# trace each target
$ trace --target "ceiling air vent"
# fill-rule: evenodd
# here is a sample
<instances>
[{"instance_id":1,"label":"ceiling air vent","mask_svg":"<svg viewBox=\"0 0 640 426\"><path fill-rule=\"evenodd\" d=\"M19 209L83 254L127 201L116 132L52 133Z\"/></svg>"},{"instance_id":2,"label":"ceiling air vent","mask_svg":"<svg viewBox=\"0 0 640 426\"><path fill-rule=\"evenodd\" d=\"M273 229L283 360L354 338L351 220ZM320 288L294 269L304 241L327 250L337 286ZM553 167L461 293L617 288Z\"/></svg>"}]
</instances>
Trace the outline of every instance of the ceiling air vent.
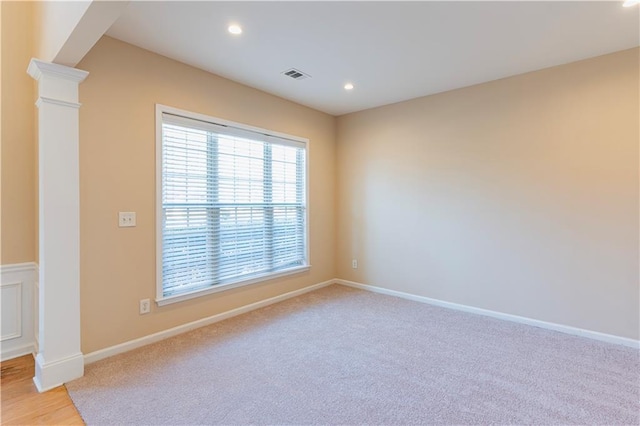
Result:
<instances>
[{"instance_id":1,"label":"ceiling air vent","mask_svg":"<svg viewBox=\"0 0 640 426\"><path fill-rule=\"evenodd\" d=\"M282 74L293 79L298 80L302 80L308 78L312 77L311 76L301 71L294 68L292 68L283 72L282 73Z\"/></svg>"}]
</instances>

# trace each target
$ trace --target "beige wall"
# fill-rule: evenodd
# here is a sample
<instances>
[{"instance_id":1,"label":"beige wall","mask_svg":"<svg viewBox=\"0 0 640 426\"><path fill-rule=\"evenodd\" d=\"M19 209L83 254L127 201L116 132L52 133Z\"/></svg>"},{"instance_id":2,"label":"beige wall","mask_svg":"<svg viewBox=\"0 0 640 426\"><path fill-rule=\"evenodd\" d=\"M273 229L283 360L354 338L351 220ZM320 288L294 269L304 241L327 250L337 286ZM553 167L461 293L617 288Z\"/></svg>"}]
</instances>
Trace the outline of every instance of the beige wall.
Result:
<instances>
[{"instance_id":1,"label":"beige wall","mask_svg":"<svg viewBox=\"0 0 640 426\"><path fill-rule=\"evenodd\" d=\"M26 73L27 67L32 56L33 40L32 28L33 6L32 2L11 2L3 1L0 6L2 10L1 31L1 54L2 58L1 91L2 112L1 117L1 189L1 207L2 211L0 224L1 252L0 264L9 264L36 261L36 173L35 104L34 81Z\"/></svg>"},{"instance_id":2,"label":"beige wall","mask_svg":"<svg viewBox=\"0 0 640 426\"><path fill-rule=\"evenodd\" d=\"M337 270L340 278L438 299L636 339L639 335L638 163L639 157L639 49L635 49L340 117L338 121L338 207ZM351 270L350 259L359 259L359 269Z\"/></svg>"},{"instance_id":3,"label":"beige wall","mask_svg":"<svg viewBox=\"0 0 640 426\"><path fill-rule=\"evenodd\" d=\"M293 290L334 278L335 148L335 118L330 116L208 73L104 36L77 67L89 71L89 76L80 87L80 116L81 284L82 350L87 353ZM138 299L155 297L155 103L162 104L303 137L309 138L309 185L310 255L311 271L270 282L216 294L159 308L154 305L150 315L138 315ZM117 228L117 211L137 211L137 228Z\"/></svg>"}]
</instances>

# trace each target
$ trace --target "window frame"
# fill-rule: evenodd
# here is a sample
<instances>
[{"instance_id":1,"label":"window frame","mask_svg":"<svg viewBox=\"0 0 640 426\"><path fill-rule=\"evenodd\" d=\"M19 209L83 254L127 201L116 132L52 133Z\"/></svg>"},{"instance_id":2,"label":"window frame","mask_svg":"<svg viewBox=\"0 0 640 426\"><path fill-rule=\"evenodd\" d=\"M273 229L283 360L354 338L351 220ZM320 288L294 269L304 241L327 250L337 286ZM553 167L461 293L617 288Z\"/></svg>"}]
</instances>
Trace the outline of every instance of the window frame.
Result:
<instances>
[{"instance_id":1,"label":"window frame","mask_svg":"<svg viewBox=\"0 0 640 426\"><path fill-rule=\"evenodd\" d=\"M156 266L156 302L158 306L162 306L232 289L268 281L273 279L303 272L310 270L309 217L309 151L310 145L308 139L269 130L198 113L188 111L156 103L155 127L156 131L156 170L155 174L156 186L156 197L155 201L156 209L156 252L155 256ZM245 132L250 132L285 139L304 144L304 182L305 186L304 221L304 244L305 264L273 272L268 272L236 281L168 296L164 296L163 279L163 230L164 216L162 197L162 169L163 143L162 130L164 113L180 116L190 119L213 123L238 129Z\"/></svg>"}]
</instances>

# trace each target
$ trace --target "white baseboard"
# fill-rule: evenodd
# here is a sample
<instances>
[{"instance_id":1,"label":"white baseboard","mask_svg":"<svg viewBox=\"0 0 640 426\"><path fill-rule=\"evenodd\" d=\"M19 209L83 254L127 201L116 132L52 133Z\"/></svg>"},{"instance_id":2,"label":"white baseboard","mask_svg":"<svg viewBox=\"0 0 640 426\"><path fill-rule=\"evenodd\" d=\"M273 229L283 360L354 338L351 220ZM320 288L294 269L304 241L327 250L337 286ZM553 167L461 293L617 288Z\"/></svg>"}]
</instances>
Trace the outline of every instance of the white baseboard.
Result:
<instances>
[{"instance_id":1,"label":"white baseboard","mask_svg":"<svg viewBox=\"0 0 640 426\"><path fill-rule=\"evenodd\" d=\"M442 307L481 315L551 330L615 344L636 348L640 348L640 341L628 338L543 321L444 301L383 288L340 279L333 279L237 308L195 321L90 353L84 355L84 361L85 365L153 343L205 326L273 304L334 284L338 284L369 291Z\"/></svg>"},{"instance_id":2,"label":"white baseboard","mask_svg":"<svg viewBox=\"0 0 640 426\"><path fill-rule=\"evenodd\" d=\"M441 307L495 318L551 330L568 334L635 348L640 348L640 341L629 338L563 325L505 313L454 303L398 291L383 288L335 278L334 283L373 292L397 297Z\"/></svg>"},{"instance_id":3,"label":"white baseboard","mask_svg":"<svg viewBox=\"0 0 640 426\"><path fill-rule=\"evenodd\" d=\"M334 279L323 282L267 299L247 305L205 318L136 339L90 353L84 355L84 363L88 364L150 344L205 326L239 315L288 299L325 287L334 283Z\"/></svg>"},{"instance_id":4,"label":"white baseboard","mask_svg":"<svg viewBox=\"0 0 640 426\"><path fill-rule=\"evenodd\" d=\"M29 343L19 346L12 347L5 349L3 346L0 361L4 362L5 361L22 356L30 354L33 355L37 352L34 344L27 344Z\"/></svg>"}]
</instances>

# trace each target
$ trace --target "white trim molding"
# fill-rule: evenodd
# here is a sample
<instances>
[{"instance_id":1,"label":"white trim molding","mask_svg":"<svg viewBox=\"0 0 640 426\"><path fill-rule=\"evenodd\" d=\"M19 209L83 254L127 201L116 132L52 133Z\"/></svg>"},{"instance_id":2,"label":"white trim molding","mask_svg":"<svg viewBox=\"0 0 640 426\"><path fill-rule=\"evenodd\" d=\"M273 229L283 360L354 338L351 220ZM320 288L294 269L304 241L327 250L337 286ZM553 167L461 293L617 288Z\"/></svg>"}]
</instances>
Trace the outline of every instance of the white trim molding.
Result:
<instances>
[{"instance_id":1,"label":"white trim molding","mask_svg":"<svg viewBox=\"0 0 640 426\"><path fill-rule=\"evenodd\" d=\"M89 72L54 63L43 61L33 58L28 66L27 73L36 80L40 80L43 75L69 81L78 84L82 82L87 76Z\"/></svg>"},{"instance_id":2,"label":"white trim molding","mask_svg":"<svg viewBox=\"0 0 640 426\"><path fill-rule=\"evenodd\" d=\"M384 288L369 285L341 279L336 279L335 283L350 287L386 295L392 296L454 310L486 316L494 318L541 328L555 331L567 334L634 348L640 348L640 341L629 338L608 334L540 320L484 309L440 300Z\"/></svg>"},{"instance_id":3,"label":"white trim molding","mask_svg":"<svg viewBox=\"0 0 640 426\"><path fill-rule=\"evenodd\" d=\"M45 103L49 103L55 105L79 109L81 106L81 104L77 102L71 102L44 97L40 96L36 102L36 106L41 109L42 104Z\"/></svg>"},{"instance_id":4,"label":"white trim molding","mask_svg":"<svg viewBox=\"0 0 640 426\"><path fill-rule=\"evenodd\" d=\"M228 284L223 284L194 291L161 298L155 300L158 306L162 306L187 300L210 294L226 291L235 288L255 284L264 283L264 281L270 280L309 271L312 265L306 265L288 269L274 273L270 273L254 277L250 279Z\"/></svg>"},{"instance_id":5,"label":"white trim molding","mask_svg":"<svg viewBox=\"0 0 640 426\"><path fill-rule=\"evenodd\" d=\"M336 280L330 280L312 285L240 307L198 320L149 335L100 350L84 355L84 363L88 364L119 354L151 344L186 332L255 310L307 293L334 284Z\"/></svg>"},{"instance_id":6,"label":"white trim molding","mask_svg":"<svg viewBox=\"0 0 640 426\"><path fill-rule=\"evenodd\" d=\"M0 272L2 275L14 273L31 272L37 269L37 264L34 262L23 262L25 263L8 264L0 265Z\"/></svg>"},{"instance_id":7,"label":"white trim molding","mask_svg":"<svg viewBox=\"0 0 640 426\"><path fill-rule=\"evenodd\" d=\"M33 302L36 291L38 268L34 261L20 264L0 265L0 297L2 330L0 334L0 360L5 361L16 357L35 353L35 334L34 315L35 307Z\"/></svg>"}]
</instances>

